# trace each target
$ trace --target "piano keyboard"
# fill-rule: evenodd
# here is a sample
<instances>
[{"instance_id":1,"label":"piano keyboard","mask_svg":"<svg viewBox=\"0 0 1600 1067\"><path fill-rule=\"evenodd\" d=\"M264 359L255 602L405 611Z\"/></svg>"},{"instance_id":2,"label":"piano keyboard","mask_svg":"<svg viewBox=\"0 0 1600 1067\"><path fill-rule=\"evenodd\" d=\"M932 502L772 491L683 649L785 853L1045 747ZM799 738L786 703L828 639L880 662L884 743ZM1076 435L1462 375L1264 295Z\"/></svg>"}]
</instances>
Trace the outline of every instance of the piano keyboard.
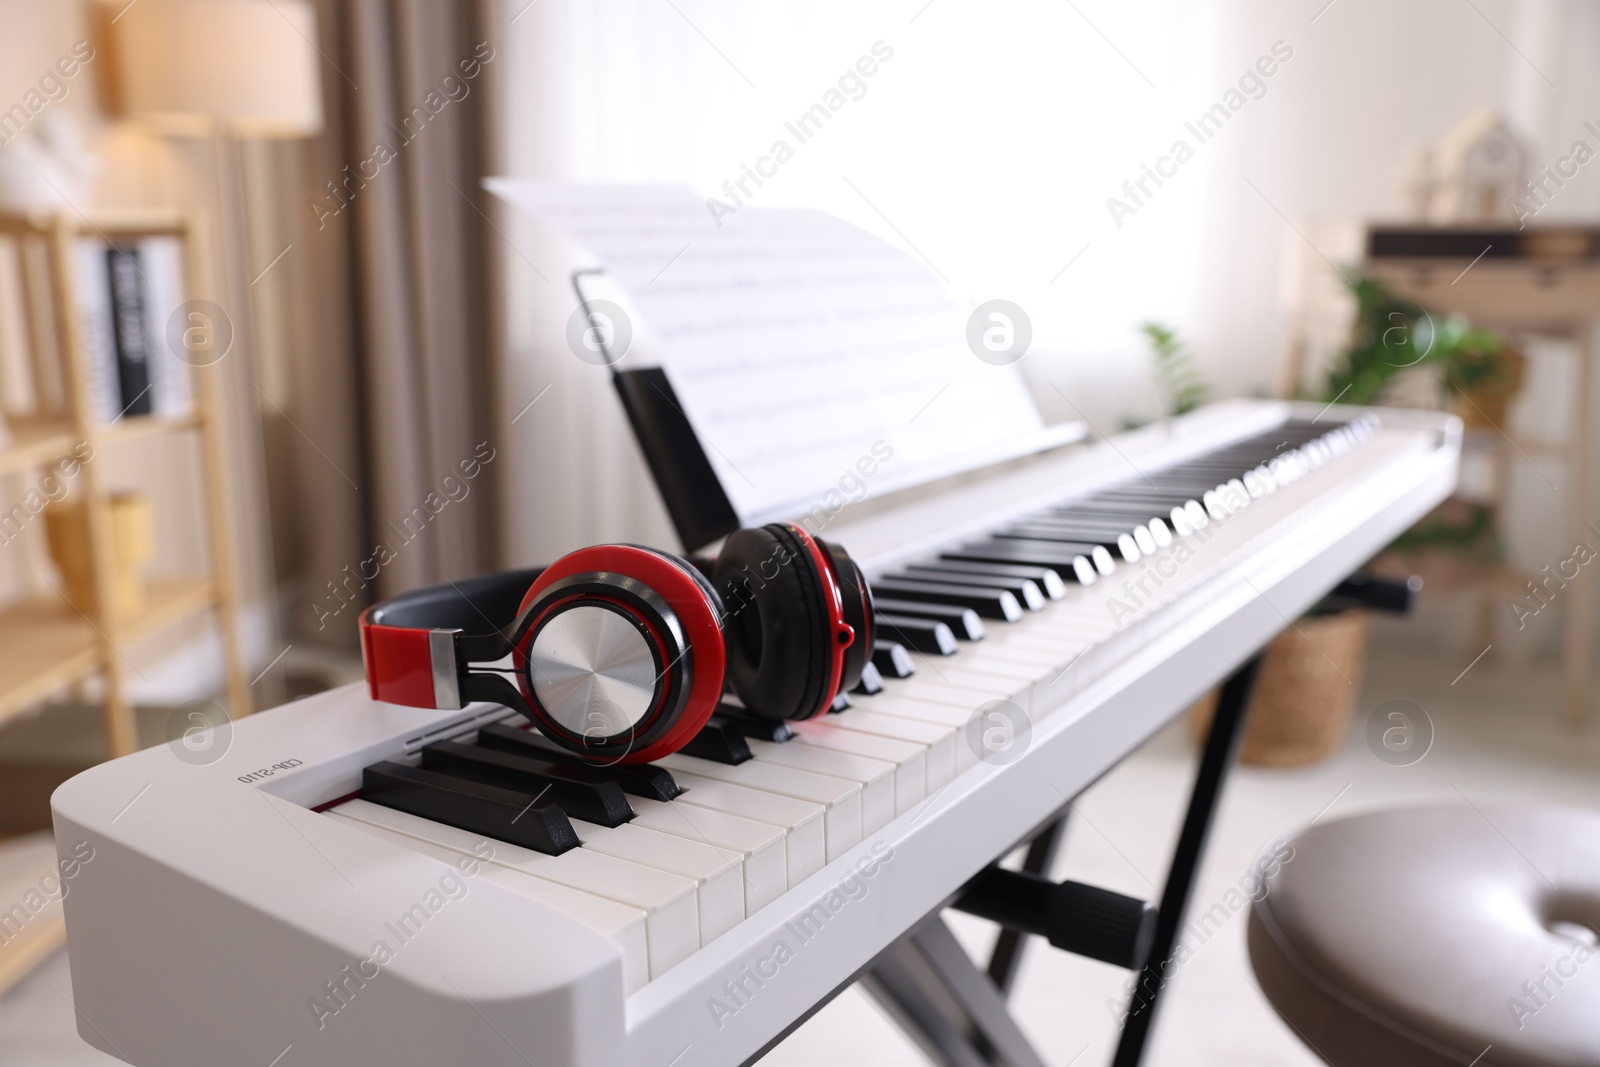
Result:
<instances>
[{"instance_id":1,"label":"piano keyboard","mask_svg":"<svg viewBox=\"0 0 1600 1067\"><path fill-rule=\"evenodd\" d=\"M52 801L58 842L94 841L97 859L64 902L73 952L74 997L90 1044L141 1065L224 1062L438 1064L664 1067L675 1062L735 1066L753 1058L884 950L1443 498L1454 484L1460 427L1441 415L1396 412L1339 423L1310 407L1240 400L1165 425L848 509L823 534L848 546L876 589L879 624L870 673L836 712L805 723L759 724L726 708L690 747L647 767L577 767L504 708L483 704L448 712L377 703L357 683L237 721L213 764L180 766L160 747L98 766L60 787ZM1010 716L1013 744L991 744L987 711ZM458 904L429 888L467 871ZM396 915L428 923L415 937L392 937ZM395 956L373 964L375 938L389 942ZM139 991L158 981L166 997L158 1004Z\"/></svg>"},{"instance_id":2,"label":"piano keyboard","mask_svg":"<svg viewBox=\"0 0 1600 1067\"><path fill-rule=\"evenodd\" d=\"M1163 559L1176 571L1238 545L1228 524L1248 507L1282 518L1272 498L1365 444L1377 430L1376 418L1336 425L1297 419L1183 463L1139 474L1094 494L1034 512L978 537L870 577L879 612L879 655L912 668L888 673L875 696L854 695L849 709L812 721L787 723L790 741L748 740L749 759L735 764L676 752L655 765L672 776L671 800L630 797L608 770L585 767L527 730L521 754L505 752L517 715L485 733L495 748L442 740L422 749L421 765L430 776L394 799L369 767L366 794L330 809L328 815L399 843L468 856L487 839L494 848L498 876L612 938L623 952L628 992L658 977L939 790L984 755L972 722L980 707L1007 700L1029 715L1046 707L1066 669L1125 626L1106 599L1127 605L1129 617L1152 610L1167 582L1155 567ZM916 620L946 627L934 643L898 638ZM467 809L458 800L462 789L494 790L493 803L476 794ZM380 776L403 769L380 763Z\"/></svg>"}]
</instances>

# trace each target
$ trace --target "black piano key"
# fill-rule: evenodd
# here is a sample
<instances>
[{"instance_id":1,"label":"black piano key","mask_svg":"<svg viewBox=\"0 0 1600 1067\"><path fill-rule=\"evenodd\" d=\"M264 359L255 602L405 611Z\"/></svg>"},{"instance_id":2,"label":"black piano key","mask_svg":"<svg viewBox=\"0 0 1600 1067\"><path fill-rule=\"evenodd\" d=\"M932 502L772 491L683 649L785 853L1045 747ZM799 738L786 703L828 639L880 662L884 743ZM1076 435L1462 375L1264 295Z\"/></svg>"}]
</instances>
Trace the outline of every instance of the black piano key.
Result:
<instances>
[{"instance_id":1,"label":"black piano key","mask_svg":"<svg viewBox=\"0 0 1600 1067\"><path fill-rule=\"evenodd\" d=\"M1054 556L1065 556L1069 558L1076 555L1090 556L1096 547L1103 547L1099 541L1069 540L1018 537L1012 538L1001 538L992 535L987 541L964 546L968 548L1000 547L1027 550L1047 550Z\"/></svg>"},{"instance_id":2,"label":"black piano key","mask_svg":"<svg viewBox=\"0 0 1600 1067\"><path fill-rule=\"evenodd\" d=\"M891 578L884 578L871 583L875 600L887 599L925 603L951 605L968 608L984 618L1016 623L1022 618L1023 610L1016 597L1004 589L967 586L950 583L928 582Z\"/></svg>"},{"instance_id":3,"label":"black piano key","mask_svg":"<svg viewBox=\"0 0 1600 1067\"><path fill-rule=\"evenodd\" d=\"M1138 521L1151 515L1165 515L1171 506L1151 505L1137 501L1127 502L1112 498L1096 496L1062 506L1045 509L1037 514L1042 516L1053 515L1065 518L1089 517L1105 521L1119 519Z\"/></svg>"},{"instance_id":4,"label":"black piano key","mask_svg":"<svg viewBox=\"0 0 1600 1067\"><path fill-rule=\"evenodd\" d=\"M1255 466L1262 451L1258 448L1238 450L1217 458L1183 463L1160 472L1156 477L1187 475L1198 476L1212 475L1224 471L1237 471Z\"/></svg>"},{"instance_id":5,"label":"black piano key","mask_svg":"<svg viewBox=\"0 0 1600 1067\"><path fill-rule=\"evenodd\" d=\"M1131 534L1131 524L1115 531L1082 526L1076 524L1034 523L1030 522L1002 528L994 532L993 537L1009 540L1029 540L1048 541L1075 545L1102 546L1109 550L1117 547L1120 537Z\"/></svg>"},{"instance_id":6,"label":"black piano key","mask_svg":"<svg viewBox=\"0 0 1600 1067\"><path fill-rule=\"evenodd\" d=\"M1119 508L1105 504L1087 504L1081 507L1058 509L1053 515L1056 520L1076 521L1087 521L1096 525L1120 522L1126 525L1145 523L1157 518L1165 522L1170 513L1171 507L1136 505Z\"/></svg>"},{"instance_id":7,"label":"black piano key","mask_svg":"<svg viewBox=\"0 0 1600 1067\"><path fill-rule=\"evenodd\" d=\"M914 564L907 567L908 571L932 574L947 574L988 575L1000 577L1025 579L1035 582L1048 598L1054 600L1064 598L1066 591L1066 584L1057 572L1049 568L1018 565L956 560L940 560L924 564Z\"/></svg>"},{"instance_id":8,"label":"black piano key","mask_svg":"<svg viewBox=\"0 0 1600 1067\"><path fill-rule=\"evenodd\" d=\"M722 701L712 716L712 720L725 722L743 736L776 743L783 743L792 739L793 734L786 722L753 714L737 704Z\"/></svg>"},{"instance_id":9,"label":"black piano key","mask_svg":"<svg viewBox=\"0 0 1600 1067\"><path fill-rule=\"evenodd\" d=\"M422 749L422 768L543 797L542 802L556 805L572 817L610 827L626 823L635 815L619 785L596 775L592 777L563 774L563 768L550 761L451 742L438 742Z\"/></svg>"},{"instance_id":10,"label":"black piano key","mask_svg":"<svg viewBox=\"0 0 1600 1067\"><path fill-rule=\"evenodd\" d=\"M753 755L744 735L734 728L728 720L713 714L704 727L679 750L685 754L728 765L737 765L752 759Z\"/></svg>"},{"instance_id":11,"label":"black piano key","mask_svg":"<svg viewBox=\"0 0 1600 1067\"><path fill-rule=\"evenodd\" d=\"M1137 562L1143 554L1134 536L1126 531L1114 534L1100 534L1095 531L1079 529L1062 531L1040 526L1021 526L998 531L994 537L1004 540L1023 540L1027 541L1085 543L1102 548L1108 552L1118 553L1127 562Z\"/></svg>"},{"instance_id":12,"label":"black piano key","mask_svg":"<svg viewBox=\"0 0 1600 1067\"><path fill-rule=\"evenodd\" d=\"M364 768L362 799L489 838L525 847L549 855L560 855L581 843L567 815L551 802L540 806L540 798L532 794L391 762L383 762Z\"/></svg>"},{"instance_id":13,"label":"black piano key","mask_svg":"<svg viewBox=\"0 0 1600 1067\"><path fill-rule=\"evenodd\" d=\"M1192 500L1199 502L1205 493L1143 494L1136 496L1104 496L1096 498L1089 506L1136 507L1139 511L1157 515L1168 514L1173 507L1182 507Z\"/></svg>"},{"instance_id":14,"label":"black piano key","mask_svg":"<svg viewBox=\"0 0 1600 1067\"><path fill-rule=\"evenodd\" d=\"M946 656L955 654L958 647L957 640L950 626L938 619L901 615L880 614L874 617L876 627L906 649L927 654ZM981 627L975 614L970 613L971 621Z\"/></svg>"},{"instance_id":15,"label":"black piano key","mask_svg":"<svg viewBox=\"0 0 1600 1067\"><path fill-rule=\"evenodd\" d=\"M1101 530L1114 533L1120 532L1130 534L1144 551L1146 544L1160 545L1169 529L1170 508L1159 513L1147 512L1136 515L1101 515L1089 512L1075 511L1069 515L1044 518L1031 518L1026 521L1030 526L1035 524L1067 531L1078 528Z\"/></svg>"},{"instance_id":16,"label":"black piano key","mask_svg":"<svg viewBox=\"0 0 1600 1067\"><path fill-rule=\"evenodd\" d=\"M1187 515L1194 509L1203 509L1203 505L1196 498L1189 498L1180 502L1167 506L1148 504L1138 505L1138 512L1142 515L1153 514L1165 521L1169 526L1173 525L1172 517L1174 512L1183 512Z\"/></svg>"},{"instance_id":17,"label":"black piano key","mask_svg":"<svg viewBox=\"0 0 1600 1067\"><path fill-rule=\"evenodd\" d=\"M832 714L842 713L852 707L848 693L841 691L835 695L834 699L827 713Z\"/></svg>"},{"instance_id":18,"label":"black piano key","mask_svg":"<svg viewBox=\"0 0 1600 1067\"><path fill-rule=\"evenodd\" d=\"M1010 592L1025 609L1032 611L1042 610L1047 599L1038 584L1030 579L990 575L969 574L934 570L930 572L908 567L905 573L892 576L917 581L928 581L985 588L999 588Z\"/></svg>"},{"instance_id":19,"label":"black piano key","mask_svg":"<svg viewBox=\"0 0 1600 1067\"><path fill-rule=\"evenodd\" d=\"M1016 530L1037 531L1048 534L1048 539L1071 538L1075 536L1080 540L1098 543L1110 547L1120 542L1120 538L1132 535L1137 541L1142 531L1147 537L1150 533L1145 520L1116 519L1108 521L1073 516L1032 517L1009 529Z\"/></svg>"},{"instance_id":20,"label":"black piano key","mask_svg":"<svg viewBox=\"0 0 1600 1067\"><path fill-rule=\"evenodd\" d=\"M1015 552L1017 561L1045 563L1066 557L1075 558L1081 555L1092 562L1097 573L1103 577L1115 572L1114 562L1106 546L1095 544L1091 545L1074 542L1058 542L1039 539L1017 538L1002 539L994 538L986 545L968 547L987 547Z\"/></svg>"},{"instance_id":21,"label":"black piano key","mask_svg":"<svg viewBox=\"0 0 1600 1067\"><path fill-rule=\"evenodd\" d=\"M1255 462L1241 461L1241 462L1209 469L1173 473L1166 477L1156 479L1155 484L1163 489L1183 485L1212 485L1242 476L1244 472L1255 469L1259 464Z\"/></svg>"},{"instance_id":22,"label":"black piano key","mask_svg":"<svg viewBox=\"0 0 1600 1067\"><path fill-rule=\"evenodd\" d=\"M941 553L941 559L959 562L976 562L1045 567L1055 571L1062 580L1088 584L1096 580L1097 574L1085 553L1071 553L1058 550L1060 546L1052 546L1051 550L1020 547L1021 542L995 542L997 543L971 545Z\"/></svg>"},{"instance_id":23,"label":"black piano key","mask_svg":"<svg viewBox=\"0 0 1600 1067\"><path fill-rule=\"evenodd\" d=\"M1018 519L1017 525L1042 526L1063 529L1078 528L1100 532L1118 533L1127 532L1144 520L1123 515L1104 516L1095 514L1084 508L1057 508L1044 511Z\"/></svg>"},{"instance_id":24,"label":"black piano key","mask_svg":"<svg viewBox=\"0 0 1600 1067\"><path fill-rule=\"evenodd\" d=\"M1228 482L1232 477L1238 477L1241 471L1232 471L1231 473L1219 475L1213 478L1198 477L1190 479L1175 479L1156 482L1153 490L1163 493L1184 493L1191 496L1198 496Z\"/></svg>"},{"instance_id":25,"label":"black piano key","mask_svg":"<svg viewBox=\"0 0 1600 1067\"><path fill-rule=\"evenodd\" d=\"M915 673L914 665L905 646L893 641L875 640L871 662L881 675L899 679L910 677Z\"/></svg>"},{"instance_id":26,"label":"black piano key","mask_svg":"<svg viewBox=\"0 0 1600 1067\"><path fill-rule=\"evenodd\" d=\"M1104 501L1145 506L1173 506L1174 502L1181 504L1190 499L1198 499L1201 493L1185 493L1174 490L1159 490L1148 488L1141 489L1108 490L1091 499L1089 503ZM1213 482L1205 487L1206 492L1215 487Z\"/></svg>"},{"instance_id":27,"label":"black piano key","mask_svg":"<svg viewBox=\"0 0 1600 1067\"><path fill-rule=\"evenodd\" d=\"M606 779L616 782L626 793L662 801L670 801L682 792L670 773L663 768L647 764L610 764L597 768L575 754L560 749L531 730L522 729L503 723L492 723L479 728L477 744L486 748L549 759L571 768L578 768L602 773Z\"/></svg>"},{"instance_id":28,"label":"black piano key","mask_svg":"<svg viewBox=\"0 0 1600 1067\"><path fill-rule=\"evenodd\" d=\"M870 661L864 664L860 680L856 686L850 690L852 693L867 696L875 695L882 692L884 687L881 673L874 662Z\"/></svg>"},{"instance_id":29,"label":"black piano key","mask_svg":"<svg viewBox=\"0 0 1600 1067\"><path fill-rule=\"evenodd\" d=\"M906 601L889 598L876 597L876 608L887 616L928 619L944 623L958 639L974 641L983 639L987 630L975 611L955 605L934 604L918 601Z\"/></svg>"}]
</instances>

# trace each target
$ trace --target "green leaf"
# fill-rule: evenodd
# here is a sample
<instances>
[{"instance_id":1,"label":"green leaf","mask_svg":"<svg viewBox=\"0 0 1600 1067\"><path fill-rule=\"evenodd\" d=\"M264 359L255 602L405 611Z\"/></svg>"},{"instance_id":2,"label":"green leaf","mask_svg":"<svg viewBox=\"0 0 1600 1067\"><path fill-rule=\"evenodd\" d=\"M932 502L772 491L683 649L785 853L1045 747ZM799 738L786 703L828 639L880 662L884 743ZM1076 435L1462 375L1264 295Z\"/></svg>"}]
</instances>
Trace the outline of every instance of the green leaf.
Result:
<instances>
[{"instance_id":1,"label":"green leaf","mask_svg":"<svg viewBox=\"0 0 1600 1067\"><path fill-rule=\"evenodd\" d=\"M1168 398L1168 412L1172 415L1179 415L1195 409L1205 402L1207 390L1200 375L1191 350L1179 338L1175 330L1159 322L1147 321L1140 326L1151 346L1156 371Z\"/></svg>"}]
</instances>

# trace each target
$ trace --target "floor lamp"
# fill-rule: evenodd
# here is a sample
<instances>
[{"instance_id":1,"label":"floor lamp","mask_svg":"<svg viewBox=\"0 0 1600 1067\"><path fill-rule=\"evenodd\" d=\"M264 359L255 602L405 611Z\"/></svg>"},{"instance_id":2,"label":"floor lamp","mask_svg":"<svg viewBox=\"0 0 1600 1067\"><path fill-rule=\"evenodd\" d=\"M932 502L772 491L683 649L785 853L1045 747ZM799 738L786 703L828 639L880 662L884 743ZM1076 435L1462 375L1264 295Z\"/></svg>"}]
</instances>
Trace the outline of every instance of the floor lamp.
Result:
<instances>
[{"instance_id":1,"label":"floor lamp","mask_svg":"<svg viewBox=\"0 0 1600 1067\"><path fill-rule=\"evenodd\" d=\"M107 51L109 101L114 114L174 137L209 137L213 150L221 258L221 287L242 366L236 377L259 394L253 371L254 320L245 216L246 194L238 140L310 137L322 131L323 117L316 11L306 0L114 0L99 7L101 35ZM261 455L263 444L260 420L250 420L240 429L250 450Z\"/></svg>"}]
</instances>

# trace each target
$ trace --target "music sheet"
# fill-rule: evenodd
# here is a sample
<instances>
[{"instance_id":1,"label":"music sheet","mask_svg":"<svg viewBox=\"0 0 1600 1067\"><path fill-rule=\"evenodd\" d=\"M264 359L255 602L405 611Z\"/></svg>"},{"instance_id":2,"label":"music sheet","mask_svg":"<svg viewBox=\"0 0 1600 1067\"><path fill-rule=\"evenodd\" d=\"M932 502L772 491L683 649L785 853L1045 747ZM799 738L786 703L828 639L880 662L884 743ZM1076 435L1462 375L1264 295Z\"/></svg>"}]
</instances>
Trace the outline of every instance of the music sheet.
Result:
<instances>
[{"instance_id":1,"label":"music sheet","mask_svg":"<svg viewBox=\"0 0 1600 1067\"><path fill-rule=\"evenodd\" d=\"M647 324L659 358L741 522L799 516L845 482L850 497L881 492L1037 449L1048 434L1016 368L982 363L966 345L966 313L944 283L927 265L865 231L820 211L744 207L717 226L704 204L685 189L602 187L488 178L485 188L541 219L597 258ZM850 478L864 456L873 476ZM1077 435L1056 433L1052 444Z\"/></svg>"}]
</instances>

